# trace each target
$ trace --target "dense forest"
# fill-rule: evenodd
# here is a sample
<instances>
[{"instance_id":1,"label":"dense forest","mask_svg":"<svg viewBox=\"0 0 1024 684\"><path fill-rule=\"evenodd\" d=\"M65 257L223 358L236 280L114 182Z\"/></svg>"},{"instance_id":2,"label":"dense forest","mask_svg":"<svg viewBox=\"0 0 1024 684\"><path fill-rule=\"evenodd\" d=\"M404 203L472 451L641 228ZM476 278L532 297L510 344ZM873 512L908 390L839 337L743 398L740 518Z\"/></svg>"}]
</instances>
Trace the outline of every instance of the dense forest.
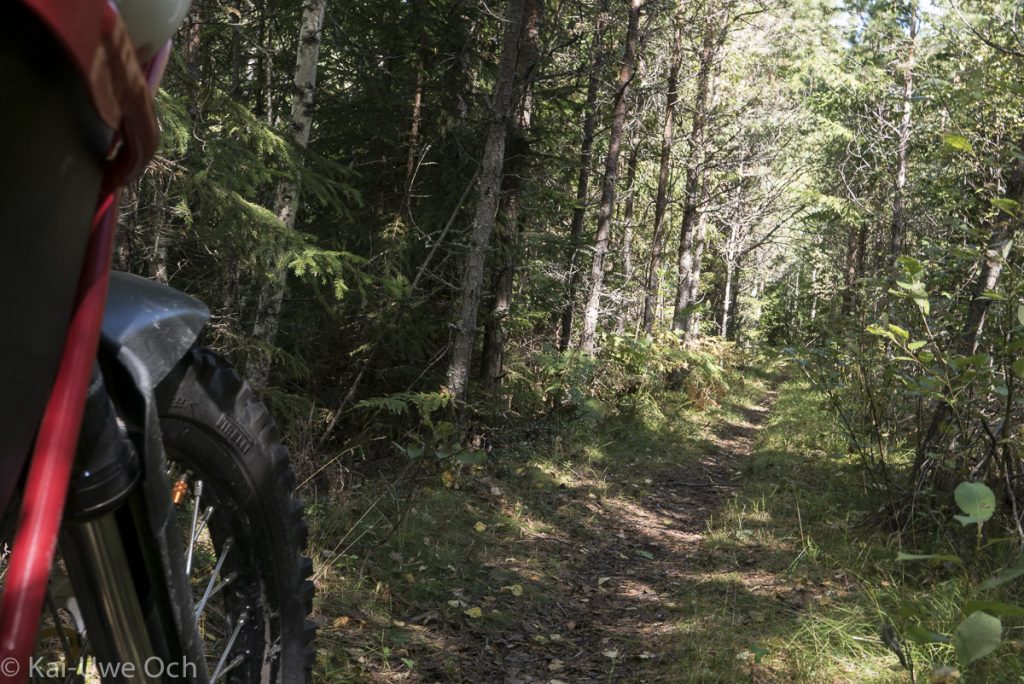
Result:
<instances>
[{"instance_id":1,"label":"dense forest","mask_svg":"<svg viewBox=\"0 0 1024 684\"><path fill-rule=\"evenodd\" d=\"M1019 3L1001 0L391 0L360 1L194 0L157 103L164 144L142 179L125 192L116 267L162 280L203 299L215 314L209 342L232 360L272 406L292 454L311 519L319 629L316 681L1020 681L1024 610L1012 593L1024 569L1024 252L1016 240L1024 196L1024 21Z\"/></svg>"}]
</instances>

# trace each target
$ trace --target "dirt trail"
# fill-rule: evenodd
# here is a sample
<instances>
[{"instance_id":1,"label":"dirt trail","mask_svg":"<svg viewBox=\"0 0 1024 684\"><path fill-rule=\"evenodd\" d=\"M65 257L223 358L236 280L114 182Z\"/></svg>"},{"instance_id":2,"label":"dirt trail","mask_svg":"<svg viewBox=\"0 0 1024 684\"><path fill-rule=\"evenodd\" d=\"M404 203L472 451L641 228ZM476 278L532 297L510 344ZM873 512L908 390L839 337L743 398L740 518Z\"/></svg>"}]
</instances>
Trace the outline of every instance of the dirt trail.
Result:
<instances>
[{"instance_id":1,"label":"dirt trail","mask_svg":"<svg viewBox=\"0 0 1024 684\"><path fill-rule=\"evenodd\" d=\"M457 680L519 684L536 682L651 681L658 670L673 623L685 618L688 606L674 603L701 564L702 545L710 516L715 513L734 487L739 464L752 453L757 433L766 422L776 395L768 392L758 406L741 411L742 420L720 424L714 433L708 453L669 476L645 481L645 488L632 497L595 497L584 487L570 487L563 493L574 513L560 520L557 534L536 536L508 552L544 558L552 573L533 580L544 588L529 601L522 604L511 625L502 630L468 631L450 637L461 665ZM758 583L758 570L752 565L742 571L752 585ZM433 672L438 681L450 681L453 673ZM426 682L432 680L430 671L420 672ZM506 557L506 570L516 560Z\"/></svg>"}]
</instances>

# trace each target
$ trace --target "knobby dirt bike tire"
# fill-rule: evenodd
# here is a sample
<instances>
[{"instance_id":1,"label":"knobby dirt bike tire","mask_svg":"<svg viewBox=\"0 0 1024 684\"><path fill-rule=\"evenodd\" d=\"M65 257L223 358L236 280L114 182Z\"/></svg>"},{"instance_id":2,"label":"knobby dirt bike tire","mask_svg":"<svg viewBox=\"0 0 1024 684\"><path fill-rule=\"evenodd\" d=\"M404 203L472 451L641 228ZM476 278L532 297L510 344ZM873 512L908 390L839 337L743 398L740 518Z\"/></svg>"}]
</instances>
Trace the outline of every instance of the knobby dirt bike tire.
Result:
<instances>
[{"instance_id":1,"label":"knobby dirt bike tire","mask_svg":"<svg viewBox=\"0 0 1024 684\"><path fill-rule=\"evenodd\" d=\"M170 462L179 464L204 480L204 500L216 506L207 526L218 556L227 538L232 537L232 551L225 560L223 576L237 572L237 579L218 596L228 615L233 610L256 611L238 638L238 644L253 656L230 672L226 680L239 683L298 684L311 681L315 628L308 618L312 602L311 562L304 554L308 535L301 502L294 496L295 478L286 450L279 442L277 429L265 405L223 359L211 351L196 346L159 386L157 394L165 449Z\"/></svg>"}]
</instances>

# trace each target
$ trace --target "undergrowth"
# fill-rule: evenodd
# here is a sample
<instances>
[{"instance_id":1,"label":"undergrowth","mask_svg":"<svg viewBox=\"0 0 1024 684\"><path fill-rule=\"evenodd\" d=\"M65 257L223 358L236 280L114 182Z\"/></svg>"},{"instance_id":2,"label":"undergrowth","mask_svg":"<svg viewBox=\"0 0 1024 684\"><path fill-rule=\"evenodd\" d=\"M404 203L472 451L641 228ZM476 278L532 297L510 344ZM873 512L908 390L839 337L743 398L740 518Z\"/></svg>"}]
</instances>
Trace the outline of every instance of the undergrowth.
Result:
<instances>
[{"instance_id":1,"label":"undergrowth","mask_svg":"<svg viewBox=\"0 0 1024 684\"><path fill-rule=\"evenodd\" d=\"M672 471L693 458L694 448L703 445L709 427L728 411L719 404L728 395L756 394L757 388L736 369L754 360L723 343L692 350L671 339L643 343L608 338L603 353L594 360L571 353L536 357L513 364L504 393L472 407L467 429L460 434L446 416L447 402L408 393L360 402L355 409L381 425L380 430L392 449L382 454L389 466L347 455L344 483L326 483L333 496L316 495L309 509L321 616L318 678L339 681L406 675L444 680L458 679L464 665L437 626L455 624L468 631L500 634L517 605L535 600L542 605L560 571L557 560L530 546L537 539L566 537L566 529L583 522L580 502L639 497L658 474ZM309 463L307 493L326 489ZM512 562L504 554L521 542L523 552Z\"/></svg>"},{"instance_id":2,"label":"undergrowth","mask_svg":"<svg viewBox=\"0 0 1024 684\"><path fill-rule=\"evenodd\" d=\"M664 365L651 373L616 358L613 368L582 369L567 362L556 373L592 376L591 390L576 395L534 379L532 399L477 407L478 429L439 454L433 430L447 419L439 410L425 426L419 409L386 414L413 420L392 430L392 451L384 461L356 463L335 495L316 497L311 506L320 628L317 681L495 681L532 665L557 680L560 671L590 656L602 669L587 672L590 679L614 681L628 672L646 682L907 682L911 676L886 640L886 624L898 633L901 652L913 662L917 681L929 681L934 665L957 665L949 643L914 644L904 635L908 621L949 636L963 619L964 600L978 581L1008 563L1005 555L971 560L966 574L941 562L908 564L896 561L899 551L942 553L944 544L965 542L960 526L950 523L929 540L902 540L890 524L884 497L838 430L821 396L805 381L768 359L719 348L700 352L717 361L713 373L688 362L679 379ZM625 533L621 521L630 516L669 516L659 497L682 476L694 490L707 522L694 546L672 551ZM1008 618L999 650L962 670L963 682L1012 682L1024 676L1019 650L1021 621ZM633 630L630 615L606 616L596 607L615 600L617 585L642 587ZM774 385L778 397L765 424L758 428L757 406ZM751 445L738 461L711 457L745 441ZM991 599L1013 601L1011 583ZM696 477L709 469L723 471L705 484ZM408 444L422 445L423 451L409 454ZM579 621L595 610L592 625Z\"/></svg>"},{"instance_id":3,"label":"undergrowth","mask_svg":"<svg viewBox=\"0 0 1024 684\"><path fill-rule=\"evenodd\" d=\"M912 677L896 656L891 635L895 632L899 649L914 667L916 681L955 681L958 675L968 682L1019 682L1024 674L1020 651L1021 619L1005 620L1004 642L994 653L959 672L952 643L914 644L904 631L909 622L923 626L937 636L950 636L964 618L964 602L974 580L944 563L912 564L897 562L897 554L905 549L899 534L892 529L884 494L873 486L824 407L823 398L802 379L792 377L781 385L773 413L741 475L741 486L708 527L707 544L713 558L731 558L733 568L756 568L754 579L723 576L718 586L695 588L696 612L707 629L709 621L732 638L695 646L688 624L680 626L681 647L671 672L682 681L772 681L908 682ZM1011 557L1004 554L986 560L969 573L988 577ZM942 533L944 540L962 532L952 520ZM916 550L941 553L947 550L940 546ZM1012 601L1013 593L1008 588L1000 598Z\"/></svg>"}]
</instances>

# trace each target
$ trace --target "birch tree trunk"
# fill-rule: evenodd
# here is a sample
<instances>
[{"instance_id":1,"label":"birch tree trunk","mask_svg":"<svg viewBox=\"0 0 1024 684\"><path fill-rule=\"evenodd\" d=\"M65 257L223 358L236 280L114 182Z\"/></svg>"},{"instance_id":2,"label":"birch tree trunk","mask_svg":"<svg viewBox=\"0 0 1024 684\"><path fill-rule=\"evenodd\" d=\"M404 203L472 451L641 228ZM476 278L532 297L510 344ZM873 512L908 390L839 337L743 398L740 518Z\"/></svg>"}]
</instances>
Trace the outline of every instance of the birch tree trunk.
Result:
<instances>
[{"instance_id":1,"label":"birch tree trunk","mask_svg":"<svg viewBox=\"0 0 1024 684\"><path fill-rule=\"evenodd\" d=\"M668 192L671 158L673 143L675 108L678 97L677 83L682 59L681 43L683 34L679 9L675 18L670 67L667 83L665 117L663 129L650 260L648 266L642 320L643 331L648 334L652 333L657 313L658 293L660 289L660 272L666 233L664 223L668 201Z\"/></svg>"},{"instance_id":2,"label":"birch tree trunk","mask_svg":"<svg viewBox=\"0 0 1024 684\"><path fill-rule=\"evenodd\" d=\"M908 180L907 173L907 162L912 122L912 111L914 87L913 71L915 66L916 44L919 24L917 2L912 2L909 9L909 42L903 73L902 117L899 129L896 172L894 187L893 212L891 230L890 259L895 270L895 260L903 254L906 231L904 197Z\"/></svg>"},{"instance_id":3,"label":"birch tree trunk","mask_svg":"<svg viewBox=\"0 0 1024 684\"><path fill-rule=\"evenodd\" d=\"M734 277L736 270L736 258L738 251L736 243L736 236L737 230L735 224L730 227L730 233L723 258L726 274L719 334L723 339L728 337L730 317L733 304Z\"/></svg>"},{"instance_id":4,"label":"birch tree trunk","mask_svg":"<svg viewBox=\"0 0 1024 684\"><path fill-rule=\"evenodd\" d=\"M168 251L170 239L168 232L168 226L166 206L168 193L170 186L170 178L165 182L160 174L154 174L152 181L154 191L153 202L150 208L150 219L154 237L153 257L150 272L151 277L157 281L165 284L169 281L168 264Z\"/></svg>"},{"instance_id":5,"label":"birch tree trunk","mask_svg":"<svg viewBox=\"0 0 1024 684\"><path fill-rule=\"evenodd\" d=\"M588 295L584 312L580 343L580 349L591 356L596 350L596 337L605 266L615 202L621 141L626 112L626 98L635 68L637 40L639 29L639 16L643 0L630 0L629 19L625 52L618 78L613 107L608 149L606 156L602 195L594 246Z\"/></svg>"},{"instance_id":6,"label":"birch tree trunk","mask_svg":"<svg viewBox=\"0 0 1024 684\"><path fill-rule=\"evenodd\" d=\"M579 168L575 201L570 226L566 300L561 314L558 346L560 351L566 351L570 344L580 270L579 255L588 199L593 147L597 120L596 109L601 70L603 65L602 52L603 35L607 24L608 0L603 0L596 20L591 47L591 61L588 78L588 87L584 110Z\"/></svg>"},{"instance_id":7,"label":"birch tree trunk","mask_svg":"<svg viewBox=\"0 0 1024 684\"><path fill-rule=\"evenodd\" d=\"M707 220L705 214L699 214L697 221L697 226L693 242L692 268L686 281L687 299L689 310L683 317L683 325L681 329L685 331L686 340L691 342L699 337L700 315L692 309L699 303L700 284L704 253L706 241L706 224Z\"/></svg>"},{"instance_id":8,"label":"birch tree trunk","mask_svg":"<svg viewBox=\"0 0 1024 684\"><path fill-rule=\"evenodd\" d=\"M422 121L422 102L424 83L424 64L422 58L418 65L413 101L406 168L406 176L405 191L408 205L408 198L412 192L412 186L416 169L416 159L419 151L420 135L420 129Z\"/></svg>"},{"instance_id":9,"label":"birch tree trunk","mask_svg":"<svg viewBox=\"0 0 1024 684\"><path fill-rule=\"evenodd\" d=\"M486 254L494 228L501 188L508 123L511 114L520 35L524 14L525 0L509 0L506 13L502 52L492 99L490 117L482 157L478 200L475 210L461 291L458 315L447 373L447 387L457 399L465 399L467 392L477 328L478 310L484 278Z\"/></svg>"},{"instance_id":10,"label":"birch tree trunk","mask_svg":"<svg viewBox=\"0 0 1024 684\"><path fill-rule=\"evenodd\" d=\"M294 80L295 90L290 121L293 142L300 149L306 149L309 140L316 90L317 67L327 0L305 0L300 27ZM248 362L246 374L252 386L262 387L266 385L272 363L269 351L274 345L279 327L282 304L286 288L287 270L278 265L276 274L261 288L251 337L262 349ZM278 219L290 230L294 228L299 204L299 185L301 178L297 176L280 182L277 189L274 210Z\"/></svg>"}]
</instances>

